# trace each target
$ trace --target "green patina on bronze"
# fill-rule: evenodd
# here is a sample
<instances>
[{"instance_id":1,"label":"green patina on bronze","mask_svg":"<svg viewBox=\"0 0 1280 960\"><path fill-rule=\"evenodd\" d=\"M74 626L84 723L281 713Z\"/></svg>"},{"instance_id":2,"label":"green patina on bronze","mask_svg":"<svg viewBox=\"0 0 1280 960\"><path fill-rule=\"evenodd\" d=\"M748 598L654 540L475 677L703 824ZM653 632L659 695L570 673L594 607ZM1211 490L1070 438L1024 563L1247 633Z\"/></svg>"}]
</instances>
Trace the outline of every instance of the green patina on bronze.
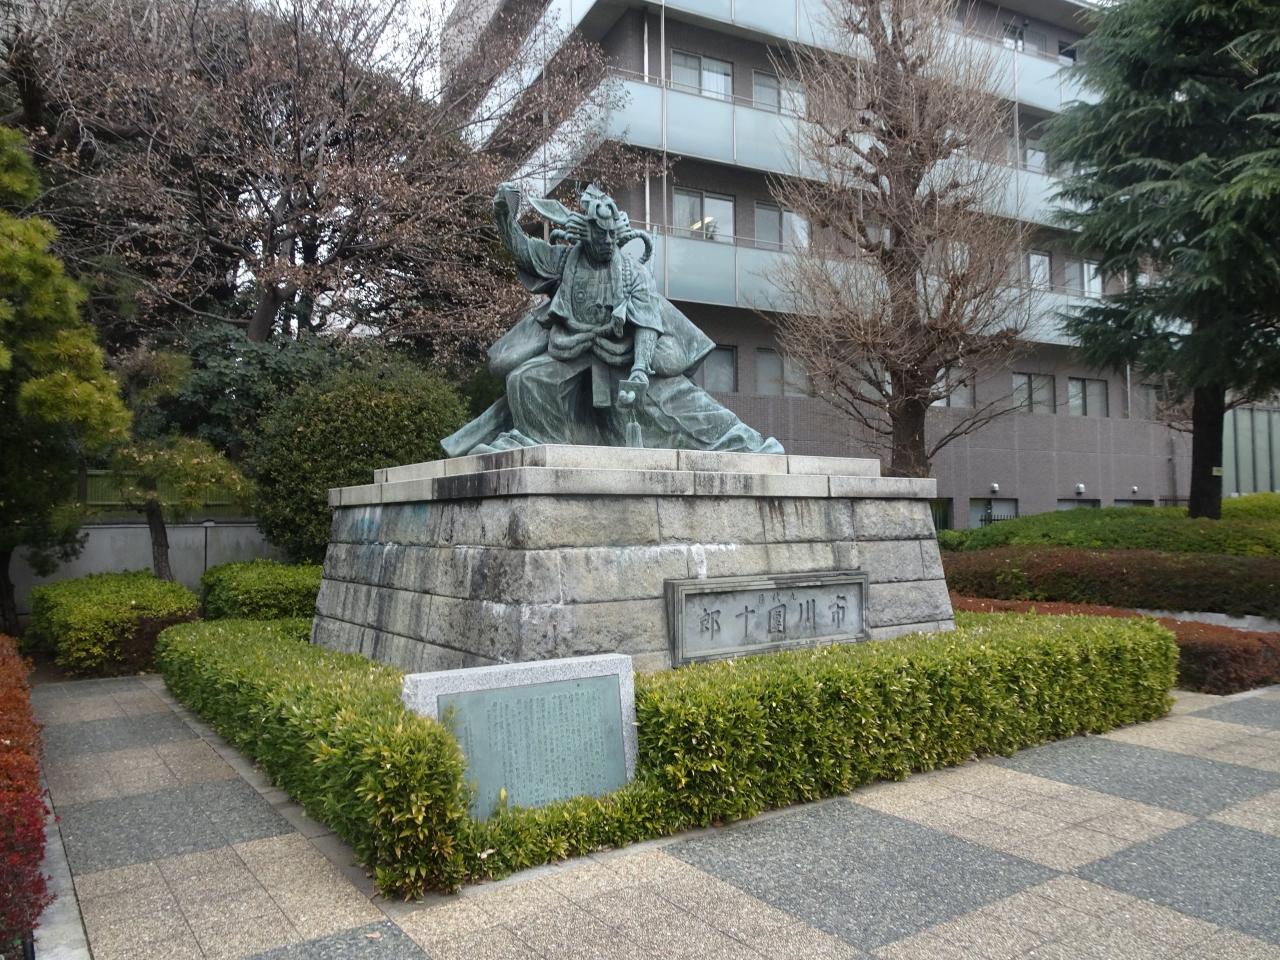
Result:
<instances>
[{"instance_id":1,"label":"green patina on bronze","mask_svg":"<svg viewBox=\"0 0 1280 960\"><path fill-rule=\"evenodd\" d=\"M571 212L556 201L530 199L532 208L555 225L550 243L524 234L518 222L521 194L512 184L503 184L493 200L499 233L515 260L523 287L549 297L524 313L516 325L489 348L490 371L506 380L506 395L477 418L441 442L451 457L546 443L677 448L782 454L781 444L751 428L688 378L715 344L656 290L652 275L644 265L652 255L652 238L636 229L611 197L591 186L581 195L581 212ZM619 248L638 238L646 250L638 262Z\"/></svg>"}]
</instances>

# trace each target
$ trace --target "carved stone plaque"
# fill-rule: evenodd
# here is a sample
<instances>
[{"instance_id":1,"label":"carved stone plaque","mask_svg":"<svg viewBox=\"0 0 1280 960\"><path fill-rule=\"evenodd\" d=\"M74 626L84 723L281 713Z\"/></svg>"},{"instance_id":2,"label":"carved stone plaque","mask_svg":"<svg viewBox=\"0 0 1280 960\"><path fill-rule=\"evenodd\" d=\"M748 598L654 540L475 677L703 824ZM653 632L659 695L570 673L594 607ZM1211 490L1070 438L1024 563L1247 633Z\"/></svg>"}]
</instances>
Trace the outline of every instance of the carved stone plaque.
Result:
<instances>
[{"instance_id":1,"label":"carved stone plaque","mask_svg":"<svg viewBox=\"0 0 1280 960\"><path fill-rule=\"evenodd\" d=\"M666 580L666 593L669 631L674 664L754 654L774 650L867 639L864 621L867 575L859 570L763 576Z\"/></svg>"},{"instance_id":2,"label":"carved stone plaque","mask_svg":"<svg viewBox=\"0 0 1280 960\"><path fill-rule=\"evenodd\" d=\"M494 812L504 794L508 805L534 807L582 794L601 795L623 787L634 770L635 743L633 678L629 656L605 655L410 675L405 678L403 698L410 708L442 720L455 735L467 761L467 778L474 786L471 816L482 819Z\"/></svg>"}]
</instances>

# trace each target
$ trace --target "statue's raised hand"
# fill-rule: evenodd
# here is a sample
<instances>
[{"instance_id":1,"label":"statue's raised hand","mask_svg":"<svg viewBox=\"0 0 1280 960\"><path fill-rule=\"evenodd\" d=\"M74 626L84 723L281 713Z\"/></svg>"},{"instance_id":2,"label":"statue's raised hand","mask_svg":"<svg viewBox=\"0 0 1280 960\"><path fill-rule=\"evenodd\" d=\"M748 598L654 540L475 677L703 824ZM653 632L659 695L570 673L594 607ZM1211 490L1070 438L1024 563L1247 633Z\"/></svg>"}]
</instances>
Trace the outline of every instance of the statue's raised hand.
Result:
<instances>
[{"instance_id":1,"label":"statue's raised hand","mask_svg":"<svg viewBox=\"0 0 1280 960\"><path fill-rule=\"evenodd\" d=\"M493 201L494 211L500 213L507 213L514 216L518 212L522 195L518 186L511 182L504 182L498 186Z\"/></svg>"}]
</instances>

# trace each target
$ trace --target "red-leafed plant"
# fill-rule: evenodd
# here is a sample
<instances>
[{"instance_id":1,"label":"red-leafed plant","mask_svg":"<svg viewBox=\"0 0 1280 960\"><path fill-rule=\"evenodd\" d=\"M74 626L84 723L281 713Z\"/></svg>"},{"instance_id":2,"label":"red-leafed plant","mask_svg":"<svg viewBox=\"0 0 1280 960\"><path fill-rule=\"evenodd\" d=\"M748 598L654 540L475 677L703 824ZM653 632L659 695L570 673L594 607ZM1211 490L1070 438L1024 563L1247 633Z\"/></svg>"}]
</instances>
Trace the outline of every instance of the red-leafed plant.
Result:
<instances>
[{"instance_id":1,"label":"red-leafed plant","mask_svg":"<svg viewBox=\"0 0 1280 960\"><path fill-rule=\"evenodd\" d=\"M32 713L28 680L29 664L18 654L16 640L0 634L0 957L16 956L21 939L34 928L42 911L52 899L45 878L40 871L45 845L44 829L47 812L40 785L39 766L39 730Z\"/></svg>"}]
</instances>

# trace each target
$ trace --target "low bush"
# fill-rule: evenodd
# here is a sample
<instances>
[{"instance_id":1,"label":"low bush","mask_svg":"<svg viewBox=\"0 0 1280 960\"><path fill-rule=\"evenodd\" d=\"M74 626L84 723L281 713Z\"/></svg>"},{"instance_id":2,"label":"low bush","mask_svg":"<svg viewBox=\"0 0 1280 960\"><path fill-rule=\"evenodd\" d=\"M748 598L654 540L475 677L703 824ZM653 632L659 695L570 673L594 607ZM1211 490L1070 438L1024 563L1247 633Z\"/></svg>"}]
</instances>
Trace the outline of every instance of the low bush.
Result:
<instances>
[{"instance_id":1,"label":"low bush","mask_svg":"<svg viewBox=\"0 0 1280 960\"><path fill-rule=\"evenodd\" d=\"M173 627L162 635L157 659L173 693L253 758L312 815L352 844L386 893L410 896L680 830L752 816L770 808L847 791L859 784L1016 749L1052 739L1160 717L1167 709L1177 658L1171 635L1152 621L961 614L956 632L698 665L636 679L639 756L636 780L609 796L576 798L537 809L503 809L484 822L470 819L464 762L456 742L442 725L404 710L399 701L401 673L370 661L301 643L306 622L216 621Z\"/></svg>"},{"instance_id":2,"label":"low bush","mask_svg":"<svg viewBox=\"0 0 1280 960\"><path fill-rule=\"evenodd\" d=\"M1225 626L1168 618L1157 618L1158 622L1173 633L1179 648L1178 683L1179 688L1213 694L1225 695L1280 682L1280 633L1241 630ZM952 594L952 603L955 611L1036 613L1043 615L1071 615L1117 617L1140 617L1135 610L1089 604L973 598Z\"/></svg>"},{"instance_id":3,"label":"low bush","mask_svg":"<svg viewBox=\"0 0 1280 960\"><path fill-rule=\"evenodd\" d=\"M32 591L30 624L23 641L54 652L57 664L73 674L111 675L150 669L156 635L168 625L196 618L198 603L195 594L180 584L158 579L147 571L104 573L37 587Z\"/></svg>"},{"instance_id":4,"label":"low bush","mask_svg":"<svg viewBox=\"0 0 1280 960\"><path fill-rule=\"evenodd\" d=\"M43 801L38 760L40 753L39 731L33 716L28 683L29 665L18 653L16 640L0 634L0 956L21 955L16 947L25 935L34 929L41 913L51 900L46 879L40 870L45 848L44 828L47 809Z\"/></svg>"},{"instance_id":5,"label":"low bush","mask_svg":"<svg viewBox=\"0 0 1280 960\"><path fill-rule=\"evenodd\" d=\"M209 568L201 578L201 597L204 616L210 619L228 618L262 620L313 616L322 574L322 565L292 565L261 559L248 562L223 564Z\"/></svg>"},{"instance_id":6,"label":"low bush","mask_svg":"<svg viewBox=\"0 0 1280 960\"><path fill-rule=\"evenodd\" d=\"M1132 550L1100 551L1066 548L1006 548L945 554L943 560L949 587L964 595L1005 599L1058 601L1147 609L1201 611L1280 618L1280 558L1183 554Z\"/></svg>"},{"instance_id":7,"label":"low bush","mask_svg":"<svg viewBox=\"0 0 1280 960\"><path fill-rule=\"evenodd\" d=\"M1171 552L1261 556L1280 556L1280 494L1257 494L1224 500L1222 520L1190 519L1183 508L1124 508L1085 509L1038 514L995 523L985 527L940 534L940 544L944 550L982 550L1005 546L1057 546L1096 549L1139 549Z\"/></svg>"}]
</instances>

